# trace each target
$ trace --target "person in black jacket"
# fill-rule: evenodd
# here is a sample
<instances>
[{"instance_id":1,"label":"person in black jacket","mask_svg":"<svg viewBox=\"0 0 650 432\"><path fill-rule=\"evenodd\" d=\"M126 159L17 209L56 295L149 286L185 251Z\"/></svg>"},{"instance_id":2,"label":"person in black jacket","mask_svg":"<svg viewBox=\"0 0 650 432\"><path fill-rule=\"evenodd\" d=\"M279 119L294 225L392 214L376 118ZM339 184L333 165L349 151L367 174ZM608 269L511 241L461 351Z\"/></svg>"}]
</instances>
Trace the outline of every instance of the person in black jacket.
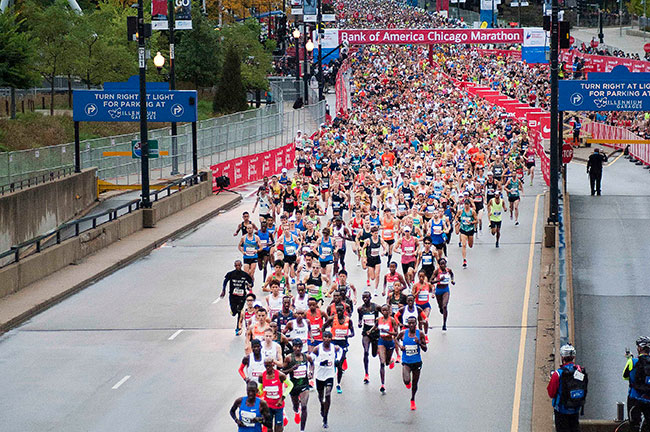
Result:
<instances>
[{"instance_id":1,"label":"person in black jacket","mask_svg":"<svg viewBox=\"0 0 650 432\"><path fill-rule=\"evenodd\" d=\"M237 317L237 323L235 331L235 335L239 335L241 331L241 312L245 304L245 298L252 290L253 284L253 280L249 274L242 270L242 263L239 259L234 262L235 269L227 273L224 278L222 290L220 295L220 299L224 297L226 293L226 288L229 284L229 300L232 315Z\"/></svg>"},{"instance_id":2,"label":"person in black jacket","mask_svg":"<svg viewBox=\"0 0 650 432\"><path fill-rule=\"evenodd\" d=\"M594 152L589 157L587 165L587 173L589 174L591 193L592 196L596 194L600 196L601 194L601 188L602 170L603 162L607 162L607 156L603 153L600 152L598 148L594 148Z\"/></svg>"}]
</instances>

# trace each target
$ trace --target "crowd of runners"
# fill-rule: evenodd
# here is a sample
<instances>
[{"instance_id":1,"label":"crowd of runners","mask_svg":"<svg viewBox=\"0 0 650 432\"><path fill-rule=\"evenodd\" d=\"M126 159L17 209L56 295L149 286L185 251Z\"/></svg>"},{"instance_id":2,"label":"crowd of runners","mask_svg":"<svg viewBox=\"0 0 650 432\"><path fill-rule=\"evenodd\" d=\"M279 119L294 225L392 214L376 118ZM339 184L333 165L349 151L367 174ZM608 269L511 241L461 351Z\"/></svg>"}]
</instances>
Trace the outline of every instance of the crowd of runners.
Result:
<instances>
[{"instance_id":1,"label":"crowd of runners","mask_svg":"<svg viewBox=\"0 0 650 432\"><path fill-rule=\"evenodd\" d=\"M416 410L416 395L430 330L447 331L448 309L456 272L471 268L471 252L476 236L491 238L495 248L500 247L502 224L510 230L519 226L519 206L525 185L533 184L535 159L524 130L503 112L465 93L429 63L426 47L367 47L351 55L351 111L334 126L323 125L312 136L296 135L295 170L263 180L252 213L245 212L234 232L241 257L224 280L222 296L228 291L232 313L236 318L236 334L245 337L245 349L239 372L252 394L260 391L264 399L239 398L230 411L237 424L253 425L251 418L271 417L274 431L281 431L291 418L305 431L311 390L316 392L323 427L327 429L332 393L343 393L342 381L347 367L364 367L364 383L370 383L369 365L374 357L380 362L379 393L386 393L386 373L400 363L403 383L410 393L410 410ZM432 26L454 25L443 18L395 3L374 1L373 23L390 21L399 26ZM347 359L350 340L357 339L363 347L363 359ZM357 265L365 271L365 280L350 280L347 269Z\"/></svg>"}]
</instances>

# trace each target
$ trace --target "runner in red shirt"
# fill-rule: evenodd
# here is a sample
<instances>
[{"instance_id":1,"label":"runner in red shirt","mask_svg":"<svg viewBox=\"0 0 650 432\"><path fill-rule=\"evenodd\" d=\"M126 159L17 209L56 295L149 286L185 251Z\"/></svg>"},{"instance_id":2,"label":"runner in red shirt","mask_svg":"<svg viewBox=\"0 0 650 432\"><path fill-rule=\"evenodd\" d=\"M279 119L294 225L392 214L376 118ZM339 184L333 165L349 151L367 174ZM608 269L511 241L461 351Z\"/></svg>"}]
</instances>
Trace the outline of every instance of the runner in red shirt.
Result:
<instances>
[{"instance_id":1,"label":"runner in red shirt","mask_svg":"<svg viewBox=\"0 0 650 432\"><path fill-rule=\"evenodd\" d=\"M266 370L259 378L259 383L258 388L264 400L267 404L273 421L274 427L272 432L282 432L285 424L289 422L284 417L284 413L285 385L286 387L286 394L290 393L293 387L293 382L283 373L275 369L274 363L274 359L269 357L265 359L264 364Z\"/></svg>"}]
</instances>

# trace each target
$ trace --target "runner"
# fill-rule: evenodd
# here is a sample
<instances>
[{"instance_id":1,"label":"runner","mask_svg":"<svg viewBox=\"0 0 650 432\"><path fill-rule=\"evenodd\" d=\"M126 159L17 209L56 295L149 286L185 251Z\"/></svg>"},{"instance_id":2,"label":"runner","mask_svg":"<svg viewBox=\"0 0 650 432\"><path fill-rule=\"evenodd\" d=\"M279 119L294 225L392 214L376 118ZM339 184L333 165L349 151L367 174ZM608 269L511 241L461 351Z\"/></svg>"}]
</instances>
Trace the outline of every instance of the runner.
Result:
<instances>
[{"instance_id":1,"label":"runner","mask_svg":"<svg viewBox=\"0 0 650 432\"><path fill-rule=\"evenodd\" d=\"M260 228L257 232L257 235L260 241L261 248L258 252L258 267L260 271L263 271L263 280L266 280L267 274L267 266L271 261L271 250L274 243L273 235L268 229L267 219L262 219L260 222Z\"/></svg>"},{"instance_id":2,"label":"runner","mask_svg":"<svg viewBox=\"0 0 650 432\"><path fill-rule=\"evenodd\" d=\"M283 364L282 348L279 342L274 341L274 329L270 327L264 331L264 338L261 347L261 351L262 357L265 361L269 359L273 360L274 364L279 367Z\"/></svg>"},{"instance_id":3,"label":"runner","mask_svg":"<svg viewBox=\"0 0 650 432\"><path fill-rule=\"evenodd\" d=\"M379 309L375 303L371 302L372 295L369 291L365 291L362 295L362 299L363 303L358 307L358 314L359 322L358 326L361 330L362 338L362 343L364 351L363 361L365 374L364 377L364 384L369 384L369 356L370 348L372 348L372 356L376 358L378 347L378 337L379 335L376 327L376 323L379 315Z\"/></svg>"},{"instance_id":4,"label":"runner","mask_svg":"<svg viewBox=\"0 0 650 432\"><path fill-rule=\"evenodd\" d=\"M455 285L453 270L447 267L447 262L445 258L441 258L439 261L439 268L435 271L432 282L435 286L435 294L440 313L443 315L443 323L442 330L445 331L447 330L446 324L448 315L449 289L450 284Z\"/></svg>"},{"instance_id":5,"label":"runner","mask_svg":"<svg viewBox=\"0 0 650 432\"><path fill-rule=\"evenodd\" d=\"M502 219L504 210L504 204L499 193L496 196L489 201L488 206L488 211L489 215L490 223L491 234L496 237L495 247L498 248L501 235L501 229Z\"/></svg>"},{"instance_id":6,"label":"runner","mask_svg":"<svg viewBox=\"0 0 650 432\"><path fill-rule=\"evenodd\" d=\"M229 302L232 316L237 316L235 335L238 336L241 334L242 324L243 321L241 312L245 304L245 297L252 289L253 281L249 274L242 270L242 263L240 260L236 260L234 264L235 269L227 273L224 278L222 290L220 296L221 299L225 296L226 286L229 285Z\"/></svg>"},{"instance_id":7,"label":"runner","mask_svg":"<svg viewBox=\"0 0 650 432\"><path fill-rule=\"evenodd\" d=\"M434 252L431 247L432 243L431 237L426 236L423 241L424 248L418 254L418 267L420 267L420 271L424 271L426 278L430 281L432 276L435 269L435 260L437 260L437 252Z\"/></svg>"},{"instance_id":8,"label":"runner","mask_svg":"<svg viewBox=\"0 0 650 432\"><path fill-rule=\"evenodd\" d=\"M269 429L272 432L283 432L285 420L284 415L284 396L285 392L290 394L293 387L293 382L283 373L275 369L275 362L270 358L266 358L264 362L265 370L259 378L259 383L258 387L260 392L262 392L264 401L268 404L269 411L274 427Z\"/></svg>"},{"instance_id":9,"label":"runner","mask_svg":"<svg viewBox=\"0 0 650 432\"><path fill-rule=\"evenodd\" d=\"M242 254L244 263L243 270L248 273L253 281L254 283L255 275L255 269L258 257L258 252L261 248L261 244L259 238L255 233L255 227L249 223L246 227L246 235L242 237L239 243L238 248Z\"/></svg>"},{"instance_id":10,"label":"runner","mask_svg":"<svg viewBox=\"0 0 650 432\"><path fill-rule=\"evenodd\" d=\"M292 297L285 295L282 299L282 306L280 311L276 313L272 316L272 321L276 323L280 332L285 333L285 329L287 325L290 321L294 319L294 313L292 310Z\"/></svg>"},{"instance_id":11,"label":"runner","mask_svg":"<svg viewBox=\"0 0 650 432\"><path fill-rule=\"evenodd\" d=\"M335 369L340 362L343 355L342 349L339 346L332 344L332 333L326 330L323 334L323 340L322 344L314 348L313 355L315 371L314 376L320 404L321 404L321 414L323 421L323 428L328 428L328 418L331 401L331 393L333 388Z\"/></svg>"},{"instance_id":12,"label":"runner","mask_svg":"<svg viewBox=\"0 0 650 432\"><path fill-rule=\"evenodd\" d=\"M332 270L334 259L334 243L330 235L330 229L326 227L322 231L322 235L317 242L317 246L312 251L318 255L320 265L323 270L323 273L327 280L331 280Z\"/></svg>"},{"instance_id":13,"label":"runner","mask_svg":"<svg viewBox=\"0 0 650 432\"><path fill-rule=\"evenodd\" d=\"M397 268L397 264L395 262L391 262L389 266L389 271L384 277L383 289L382 296L385 296L388 291L389 296L394 289L394 287L397 282L401 283L402 288L407 286L406 281L402 275L396 272Z\"/></svg>"},{"instance_id":14,"label":"runner","mask_svg":"<svg viewBox=\"0 0 650 432\"><path fill-rule=\"evenodd\" d=\"M323 338L322 336L324 324L328 316L322 312L319 307L319 302L313 296L309 300L309 309L307 310L305 315L309 322L310 330L310 336L308 344L309 346L309 352L312 353L315 347L322 343Z\"/></svg>"},{"instance_id":15,"label":"runner","mask_svg":"<svg viewBox=\"0 0 650 432\"><path fill-rule=\"evenodd\" d=\"M447 234L450 230L450 226L447 222L446 218L443 218L441 213L438 209L433 212L433 218L430 222L428 231L430 240L435 248L437 260L443 256L443 251L446 256L446 246Z\"/></svg>"},{"instance_id":16,"label":"runner","mask_svg":"<svg viewBox=\"0 0 650 432\"><path fill-rule=\"evenodd\" d=\"M429 284L428 279L424 270L420 270L418 274L418 280L414 285L412 294L415 298L415 304L421 309L427 319L419 322L419 326L420 330L424 330L425 336L428 335L428 331L429 327L428 320L431 308L430 300L431 296L431 285Z\"/></svg>"},{"instance_id":17,"label":"runner","mask_svg":"<svg viewBox=\"0 0 650 432\"><path fill-rule=\"evenodd\" d=\"M416 410L415 397L417 391L422 365L421 351L427 351L427 345L423 333L416 329L417 321L416 317L409 317L407 323L408 329L401 331L396 339L396 344L403 354L402 359L402 364L403 370L402 375L404 383L407 389L411 389L411 410Z\"/></svg>"},{"instance_id":18,"label":"runner","mask_svg":"<svg viewBox=\"0 0 650 432\"><path fill-rule=\"evenodd\" d=\"M515 225L519 225L518 217L519 213L520 193L523 193L523 182L514 176L511 176L506 184L506 190L508 194L509 207L510 219L513 220L513 211L514 213Z\"/></svg>"},{"instance_id":19,"label":"runner","mask_svg":"<svg viewBox=\"0 0 650 432\"><path fill-rule=\"evenodd\" d=\"M246 387L247 391L247 395L236 399L233 404L230 410L230 414L237 425L239 432L262 432L262 425L269 416L269 407L265 400L257 397L258 385L254 382L248 382ZM236 413L239 409L239 414Z\"/></svg>"},{"instance_id":20,"label":"runner","mask_svg":"<svg viewBox=\"0 0 650 432\"><path fill-rule=\"evenodd\" d=\"M368 281L368 286L370 286L370 281L374 281L374 295L376 296L379 283L381 263L380 252L380 248L383 248L386 253L388 250L388 246L384 240L379 238L379 229L376 225L371 228L371 238L365 240L363 247L365 252ZM386 295L385 288L383 295Z\"/></svg>"},{"instance_id":21,"label":"runner","mask_svg":"<svg viewBox=\"0 0 650 432\"><path fill-rule=\"evenodd\" d=\"M332 343L335 345L340 347L342 351L342 356L340 364L337 368L337 393L341 394L342 390L341 385L343 373L347 368L347 363L346 356L349 344L348 341L348 337L354 337L354 328L350 317L346 315L344 304L338 304L336 307L336 313L328 319L324 325L325 329L330 328L333 336Z\"/></svg>"},{"instance_id":22,"label":"runner","mask_svg":"<svg viewBox=\"0 0 650 432\"><path fill-rule=\"evenodd\" d=\"M296 424L300 423L300 431L304 432L306 424L308 412L309 388L309 379L313 372L313 359L310 355L305 353L305 346L301 338L293 339L293 353L285 358L284 363L283 372L288 374L293 384L293 388L290 392L294 414L294 420Z\"/></svg>"},{"instance_id":23,"label":"runner","mask_svg":"<svg viewBox=\"0 0 650 432\"><path fill-rule=\"evenodd\" d=\"M393 369L394 365L392 358L395 347L394 338L398 333L398 324L394 317L391 314L389 306L385 304L381 308L381 316L379 316L376 322L376 329L379 333L378 346L378 353L380 361L380 377L381 383L380 392L385 395L385 366L389 365L389 369ZM375 330L371 328L371 332Z\"/></svg>"},{"instance_id":24,"label":"runner","mask_svg":"<svg viewBox=\"0 0 650 432\"><path fill-rule=\"evenodd\" d=\"M302 343L302 352L304 353L308 352L308 343L311 339L311 334L312 334L309 321L306 319L305 310L301 309L295 311L295 318L288 322L283 333L289 334L292 340L300 339Z\"/></svg>"},{"instance_id":25,"label":"runner","mask_svg":"<svg viewBox=\"0 0 650 432\"><path fill-rule=\"evenodd\" d=\"M242 214L242 222L239 223L236 230L233 234L233 237L236 237L240 232L243 237L247 233L246 228L247 225L252 223L250 220L250 216L249 212L245 211ZM258 229L257 228L254 223L253 225L254 231Z\"/></svg>"},{"instance_id":26,"label":"runner","mask_svg":"<svg viewBox=\"0 0 650 432\"><path fill-rule=\"evenodd\" d=\"M393 249L395 242L395 234L399 229L399 222L394 218L390 208L384 208L384 213L383 217L380 222L381 229L382 233L382 240L386 243L388 247L387 254L387 267L392 259Z\"/></svg>"},{"instance_id":27,"label":"runner","mask_svg":"<svg viewBox=\"0 0 650 432\"><path fill-rule=\"evenodd\" d=\"M334 223L332 227L334 243L334 266L333 268L334 274L338 273L340 264L342 270L345 270L346 240L352 240L350 233L346 226L343 225L342 217L338 216L334 218Z\"/></svg>"},{"instance_id":28,"label":"runner","mask_svg":"<svg viewBox=\"0 0 650 432\"><path fill-rule=\"evenodd\" d=\"M407 224L403 229L403 234L395 246L401 253L401 261L403 273L406 282L405 286L411 286L415 278L415 269L417 258L417 254L419 250L419 243L417 239L411 236L411 229Z\"/></svg>"},{"instance_id":29,"label":"runner","mask_svg":"<svg viewBox=\"0 0 650 432\"><path fill-rule=\"evenodd\" d=\"M472 249L474 242L474 234L476 229L477 219L476 211L471 207L471 203L469 200L465 200L462 209L459 210L457 214L457 230L460 235L460 240L462 248L463 268L467 268L467 246Z\"/></svg>"},{"instance_id":30,"label":"runner","mask_svg":"<svg viewBox=\"0 0 650 432\"><path fill-rule=\"evenodd\" d=\"M252 340L251 347L252 352L243 358L238 371L243 380L247 382L252 381L257 382L259 378L265 370L264 362L264 358L261 351L263 346L259 340Z\"/></svg>"}]
</instances>

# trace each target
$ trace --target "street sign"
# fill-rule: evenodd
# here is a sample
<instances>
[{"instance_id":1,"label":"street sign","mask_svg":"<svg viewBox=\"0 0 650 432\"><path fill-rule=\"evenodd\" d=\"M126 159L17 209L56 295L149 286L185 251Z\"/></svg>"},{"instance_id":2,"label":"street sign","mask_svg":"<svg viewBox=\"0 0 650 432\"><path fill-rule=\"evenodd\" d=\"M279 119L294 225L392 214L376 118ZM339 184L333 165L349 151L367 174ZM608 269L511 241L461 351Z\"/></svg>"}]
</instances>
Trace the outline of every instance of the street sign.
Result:
<instances>
[{"instance_id":1,"label":"street sign","mask_svg":"<svg viewBox=\"0 0 650 432\"><path fill-rule=\"evenodd\" d=\"M643 48L645 53L650 53L650 43L646 43Z\"/></svg>"},{"instance_id":2,"label":"street sign","mask_svg":"<svg viewBox=\"0 0 650 432\"><path fill-rule=\"evenodd\" d=\"M559 98L558 103L560 111L650 111L650 73L632 73L624 66L618 65L609 73L589 73L588 80L559 80Z\"/></svg>"},{"instance_id":3,"label":"street sign","mask_svg":"<svg viewBox=\"0 0 650 432\"><path fill-rule=\"evenodd\" d=\"M127 82L111 83L104 83L104 90L74 90L73 95L73 121L112 122L136 122L140 121L139 87L138 76L133 76ZM167 83L153 83L147 83L147 120L151 122L197 122L197 91L169 91Z\"/></svg>"},{"instance_id":4,"label":"street sign","mask_svg":"<svg viewBox=\"0 0 650 432\"><path fill-rule=\"evenodd\" d=\"M568 143L564 143L562 147L562 164L566 164L570 163L572 159L574 154L573 147Z\"/></svg>"},{"instance_id":5,"label":"street sign","mask_svg":"<svg viewBox=\"0 0 650 432\"><path fill-rule=\"evenodd\" d=\"M157 140L148 140L149 146L148 150L149 158L150 159L159 157L159 149ZM141 146L141 142L137 140L132 140L131 144L132 148L131 155L133 159L137 159L141 158L142 154Z\"/></svg>"}]
</instances>

